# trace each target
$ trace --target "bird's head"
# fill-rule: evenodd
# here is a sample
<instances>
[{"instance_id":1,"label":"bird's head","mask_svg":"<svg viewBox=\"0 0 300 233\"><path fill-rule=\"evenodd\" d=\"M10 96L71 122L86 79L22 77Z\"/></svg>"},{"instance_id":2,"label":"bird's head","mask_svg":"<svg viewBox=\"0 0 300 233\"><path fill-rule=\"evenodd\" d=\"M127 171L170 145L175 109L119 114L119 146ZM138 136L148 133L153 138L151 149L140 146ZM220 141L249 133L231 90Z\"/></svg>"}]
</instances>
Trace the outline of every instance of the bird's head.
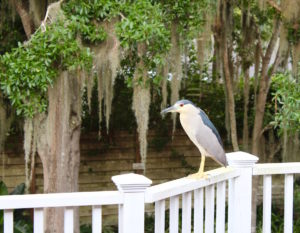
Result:
<instances>
[{"instance_id":1,"label":"bird's head","mask_svg":"<svg viewBox=\"0 0 300 233\"><path fill-rule=\"evenodd\" d=\"M169 112L177 112L181 114L182 113L191 113L195 111L198 111L197 108L191 101L187 100L179 100L172 106L161 111L161 114L165 114Z\"/></svg>"}]
</instances>

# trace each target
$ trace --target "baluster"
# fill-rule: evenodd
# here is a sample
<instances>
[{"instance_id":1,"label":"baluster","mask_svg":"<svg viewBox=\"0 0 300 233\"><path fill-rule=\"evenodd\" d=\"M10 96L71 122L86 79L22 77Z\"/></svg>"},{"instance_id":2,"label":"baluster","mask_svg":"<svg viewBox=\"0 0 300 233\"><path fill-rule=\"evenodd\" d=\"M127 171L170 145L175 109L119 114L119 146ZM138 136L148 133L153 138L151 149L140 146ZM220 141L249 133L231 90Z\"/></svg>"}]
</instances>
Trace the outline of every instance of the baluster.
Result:
<instances>
[{"instance_id":1,"label":"baluster","mask_svg":"<svg viewBox=\"0 0 300 233\"><path fill-rule=\"evenodd\" d=\"M205 188L205 233L213 233L214 231L214 190L214 185L210 185Z\"/></svg>"},{"instance_id":2,"label":"baluster","mask_svg":"<svg viewBox=\"0 0 300 233\"><path fill-rule=\"evenodd\" d=\"M293 231L293 174L286 174L285 177L284 199L284 233L292 233Z\"/></svg>"},{"instance_id":3,"label":"baluster","mask_svg":"<svg viewBox=\"0 0 300 233\"><path fill-rule=\"evenodd\" d=\"M66 207L64 211L64 233L73 233L74 231L74 214L73 207Z\"/></svg>"},{"instance_id":4,"label":"baluster","mask_svg":"<svg viewBox=\"0 0 300 233\"><path fill-rule=\"evenodd\" d=\"M263 178L263 233L271 233L271 212L272 194L272 176L270 175L264 175Z\"/></svg>"},{"instance_id":5,"label":"baluster","mask_svg":"<svg viewBox=\"0 0 300 233\"><path fill-rule=\"evenodd\" d=\"M7 233L13 233L13 210L11 209L5 209L4 212L4 232Z\"/></svg>"},{"instance_id":6,"label":"baluster","mask_svg":"<svg viewBox=\"0 0 300 233\"><path fill-rule=\"evenodd\" d=\"M194 190L194 232L197 233L203 233L203 189L201 188L202 189L198 189Z\"/></svg>"},{"instance_id":7,"label":"baluster","mask_svg":"<svg viewBox=\"0 0 300 233\"><path fill-rule=\"evenodd\" d=\"M34 231L35 233L39 233L44 231L44 217L43 208L35 208L34 211Z\"/></svg>"},{"instance_id":8,"label":"baluster","mask_svg":"<svg viewBox=\"0 0 300 233\"><path fill-rule=\"evenodd\" d=\"M226 186L226 182L224 181L217 183L217 197L216 216L216 232L219 233L225 233L225 208Z\"/></svg>"},{"instance_id":9,"label":"baluster","mask_svg":"<svg viewBox=\"0 0 300 233\"><path fill-rule=\"evenodd\" d=\"M228 232L232 232L235 233L235 223L234 225L236 210L234 203L235 205L235 188L236 178L233 178L228 180Z\"/></svg>"},{"instance_id":10,"label":"baluster","mask_svg":"<svg viewBox=\"0 0 300 233\"><path fill-rule=\"evenodd\" d=\"M102 207L100 206L93 206L92 209L92 232L95 233L101 233L102 231Z\"/></svg>"},{"instance_id":11,"label":"baluster","mask_svg":"<svg viewBox=\"0 0 300 233\"><path fill-rule=\"evenodd\" d=\"M165 200L162 200L155 202L155 233L164 233L165 231Z\"/></svg>"},{"instance_id":12,"label":"baluster","mask_svg":"<svg viewBox=\"0 0 300 233\"><path fill-rule=\"evenodd\" d=\"M186 192L188 193L183 193L182 198L182 233L190 233L191 231L191 201L192 193L190 192Z\"/></svg>"},{"instance_id":13,"label":"baluster","mask_svg":"<svg viewBox=\"0 0 300 233\"><path fill-rule=\"evenodd\" d=\"M179 227L179 222L178 224L179 218L179 197L177 196L175 196L170 198L170 224L169 222L170 233L178 233Z\"/></svg>"}]
</instances>

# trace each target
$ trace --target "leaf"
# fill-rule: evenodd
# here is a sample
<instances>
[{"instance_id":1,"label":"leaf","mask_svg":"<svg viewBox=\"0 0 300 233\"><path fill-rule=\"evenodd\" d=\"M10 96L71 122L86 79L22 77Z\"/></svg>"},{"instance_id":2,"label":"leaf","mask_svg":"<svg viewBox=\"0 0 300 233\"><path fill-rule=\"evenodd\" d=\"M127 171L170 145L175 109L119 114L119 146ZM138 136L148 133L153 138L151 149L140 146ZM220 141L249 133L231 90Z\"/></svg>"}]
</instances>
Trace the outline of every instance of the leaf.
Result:
<instances>
[{"instance_id":1,"label":"leaf","mask_svg":"<svg viewBox=\"0 0 300 233\"><path fill-rule=\"evenodd\" d=\"M0 195L8 195L8 192L7 187L3 181L0 181Z\"/></svg>"},{"instance_id":2,"label":"leaf","mask_svg":"<svg viewBox=\"0 0 300 233\"><path fill-rule=\"evenodd\" d=\"M25 190L25 185L26 184L22 183L20 184L14 188L14 190L9 194L12 195L19 195L24 194Z\"/></svg>"}]
</instances>

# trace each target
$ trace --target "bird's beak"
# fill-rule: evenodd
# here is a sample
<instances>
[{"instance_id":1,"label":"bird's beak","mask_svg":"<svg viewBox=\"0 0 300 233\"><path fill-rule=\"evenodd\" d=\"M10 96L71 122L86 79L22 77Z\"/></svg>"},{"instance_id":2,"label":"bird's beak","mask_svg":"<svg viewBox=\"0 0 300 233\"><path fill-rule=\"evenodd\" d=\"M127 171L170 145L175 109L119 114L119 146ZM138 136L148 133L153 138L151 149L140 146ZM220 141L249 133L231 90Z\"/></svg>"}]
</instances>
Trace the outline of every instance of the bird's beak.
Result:
<instances>
[{"instance_id":1,"label":"bird's beak","mask_svg":"<svg viewBox=\"0 0 300 233\"><path fill-rule=\"evenodd\" d=\"M177 108L175 106L171 106L171 107L165 109L161 111L162 116L163 115L169 112L176 112Z\"/></svg>"}]
</instances>

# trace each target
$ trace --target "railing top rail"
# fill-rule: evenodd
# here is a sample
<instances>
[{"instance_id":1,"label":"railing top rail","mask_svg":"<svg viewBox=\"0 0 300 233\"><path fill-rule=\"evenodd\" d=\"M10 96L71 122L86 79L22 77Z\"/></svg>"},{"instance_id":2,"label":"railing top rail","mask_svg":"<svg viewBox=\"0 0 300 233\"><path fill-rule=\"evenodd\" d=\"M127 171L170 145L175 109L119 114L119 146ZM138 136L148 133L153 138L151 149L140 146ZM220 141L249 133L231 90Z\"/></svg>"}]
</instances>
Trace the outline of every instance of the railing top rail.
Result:
<instances>
[{"instance_id":1,"label":"railing top rail","mask_svg":"<svg viewBox=\"0 0 300 233\"><path fill-rule=\"evenodd\" d=\"M86 192L64 193L42 194L16 195L9 195L0 197L0 209L12 209L33 208L56 207L80 206L99 205L108 205L119 204L123 203L123 199L121 193L117 191L103 191L101 192Z\"/></svg>"},{"instance_id":2,"label":"railing top rail","mask_svg":"<svg viewBox=\"0 0 300 233\"><path fill-rule=\"evenodd\" d=\"M212 170L207 172L208 178L206 179L198 179L200 180L184 177L186 178L182 178L161 184L156 185L151 187L146 190L145 199L145 203L152 203L156 201L161 200L187 192L214 184L232 178L239 176L240 172L235 169L227 167L228 168L221 168Z\"/></svg>"},{"instance_id":3,"label":"railing top rail","mask_svg":"<svg viewBox=\"0 0 300 233\"><path fill-rule=\"evenodd\" d=\"M258 164L254 165L253 170L253 175L268 175L283 174L287 174L300 173L300 162L290 162L288 163L270 163Z\"/></svg>"}]
</instances>

